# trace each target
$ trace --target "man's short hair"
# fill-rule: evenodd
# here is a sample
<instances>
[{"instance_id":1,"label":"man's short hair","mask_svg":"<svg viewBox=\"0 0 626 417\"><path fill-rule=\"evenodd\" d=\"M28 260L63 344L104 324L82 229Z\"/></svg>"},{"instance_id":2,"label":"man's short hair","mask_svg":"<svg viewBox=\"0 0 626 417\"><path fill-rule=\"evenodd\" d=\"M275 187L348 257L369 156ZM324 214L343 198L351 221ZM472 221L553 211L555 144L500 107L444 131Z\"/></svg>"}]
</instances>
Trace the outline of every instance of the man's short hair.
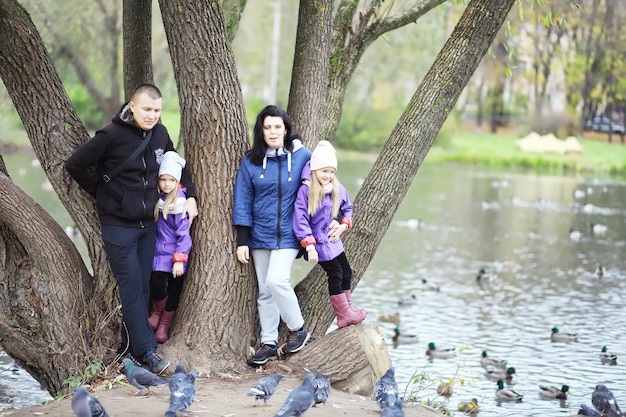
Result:
<instances>
[{"instance_id":1,"label":"man's short hair","mask_svg":"<svg viewBox=\"0 0 626 417\"><path fill-rule=\"evenodd\" d=\"M132 100L135 100L139 95L144 94L148 95L151 99L155 100L163 97L159 89L153 84L145 83L137 86L133 92L132 96Z\"/></svg>"}]
</instances>

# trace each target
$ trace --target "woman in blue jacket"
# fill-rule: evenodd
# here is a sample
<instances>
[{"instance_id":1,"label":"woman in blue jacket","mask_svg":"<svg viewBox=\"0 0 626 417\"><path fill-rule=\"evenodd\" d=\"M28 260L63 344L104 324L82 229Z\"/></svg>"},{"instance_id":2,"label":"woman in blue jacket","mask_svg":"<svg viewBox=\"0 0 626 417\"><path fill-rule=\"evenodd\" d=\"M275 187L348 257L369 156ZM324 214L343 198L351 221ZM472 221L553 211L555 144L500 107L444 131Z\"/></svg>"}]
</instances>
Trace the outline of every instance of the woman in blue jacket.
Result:
<instances>
[{"instance_id":1,"label":"woman in blue jacket","mask_svg":"<svg viewBox=\"0 0 626 417\"><path fill-rule=\"evenodd\" d=\"M268 105L258 114L254 128L252 148L243 159L236 176L234 195L233 223L237 231L237 259L247 265L251 255L254 262L259 291L257 303L261 327L261 347L249 361L250 365L260 365L277 358L278 330L281 317L290 330L290 334L285 353L295 353L302 349L311 336L304 326L304 321L296 295L290 283L292 265L301 247L292 229L293 207L300 184L301 170L310 159L311 151L303 146L301 137L293 132L292 123L285 111L273 105Z\"/></svg>"}]
</instances>

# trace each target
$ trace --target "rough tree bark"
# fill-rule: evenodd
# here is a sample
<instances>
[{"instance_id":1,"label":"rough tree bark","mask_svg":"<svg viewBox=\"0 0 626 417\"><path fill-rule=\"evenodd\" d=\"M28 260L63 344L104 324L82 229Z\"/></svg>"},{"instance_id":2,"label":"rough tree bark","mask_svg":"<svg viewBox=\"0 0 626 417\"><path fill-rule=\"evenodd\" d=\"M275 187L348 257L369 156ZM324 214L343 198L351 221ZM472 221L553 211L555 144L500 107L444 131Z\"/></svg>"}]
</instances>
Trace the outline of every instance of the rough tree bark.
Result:
<instances>
[{"instance_id":1,"label":"rough tree bark","mask_svg":"<svg viewBox=\"0 0 626 417\"><path fill-rule=\"evenodd\" d=\"M45 47L26 11L15 0L1 0L0 5L0 75L29 136L34 151L55 191L74 219L86 241L94 273L93 280L74 246L57 224L3 174L0 187L2 194L0 205L2 260L3 265L0 289L5 300L1 316L0 336L4 350L33 375L52 393L61 392L63 380L71 375L81 375L94 357L104 358L111 347L117 327L117 294L102 247L94 201L70 180L63 167L66 158L88 135L64 89Z\"/></svg>"},{"instance_id":2,"label":"rough tree bark","mask_svg":"<svg viewBox=\"0 0 626 417\"><path fill-rule=\"evenodd\" d=\"M123 63L124 85L124 94L125 100L130 100L132 92L136 86L146 83L153 83L152 50L152 0L123 0L123 27L122 31L123 35Z\"/></svg>"},{"instance_id":3,"label":"rough tree bark","mask_svg":"<svg viewBox=\"0 0 626 417\"><path fill-rule=\"evenodd\" d=\"M232 224L233 182L239 163L249 146L244 103L237 75L234 58L226 32L222 15L217 3L203 2L191 2L181 9L177 3L161 0L160 5L174 69L182 117L181 132L187 160L198 189L199 215L193 226L192 234L194 247L189 276L181 304L171 338L165 346L165 353L183 363L194 363L195 368L226 368L236 364L241 365L257 333L256 302L256 282L251 267L241 267L235 256L234 230Z\"/></svg>"},{"instance_id":4,"label":"rough tree bark","mask_svg":"<svg viewBox=\"0 0 626 417\"><path fill-rule=\"evenodd\" d=\"M310 145L322 139L332 140L333 138L320 137L321 121L325 116L328 77L329 71L329 53L331 47L333 0L319 0L317 1L304 1L300 2L292 76L287 110L292 119L297 131L304 134L305 143Z\"/></svg>"}]
</instances>

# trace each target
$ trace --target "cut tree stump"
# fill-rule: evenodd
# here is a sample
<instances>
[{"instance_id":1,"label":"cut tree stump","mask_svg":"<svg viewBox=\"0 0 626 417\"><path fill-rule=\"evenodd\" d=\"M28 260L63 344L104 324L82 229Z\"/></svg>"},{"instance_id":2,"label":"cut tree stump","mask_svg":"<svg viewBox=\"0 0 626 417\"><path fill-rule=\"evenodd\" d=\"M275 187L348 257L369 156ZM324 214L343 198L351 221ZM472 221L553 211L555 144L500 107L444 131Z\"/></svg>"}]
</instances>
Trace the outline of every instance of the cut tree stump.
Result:
<instances>
[{"instance_id":1,"label":"cut tree stump","mask_svg":"<svg viewBox=\"0 0 626 417\"><path fill-rule=\"evenodd\" d=\"M314 373L319 370L330 379L333 388L353 394L372 396L374 383L391 367L391 361L385 340L379 328L370 324L362 323L335 330L317 339L296 355L288 360Z\"/></svg>"}]
</instances>

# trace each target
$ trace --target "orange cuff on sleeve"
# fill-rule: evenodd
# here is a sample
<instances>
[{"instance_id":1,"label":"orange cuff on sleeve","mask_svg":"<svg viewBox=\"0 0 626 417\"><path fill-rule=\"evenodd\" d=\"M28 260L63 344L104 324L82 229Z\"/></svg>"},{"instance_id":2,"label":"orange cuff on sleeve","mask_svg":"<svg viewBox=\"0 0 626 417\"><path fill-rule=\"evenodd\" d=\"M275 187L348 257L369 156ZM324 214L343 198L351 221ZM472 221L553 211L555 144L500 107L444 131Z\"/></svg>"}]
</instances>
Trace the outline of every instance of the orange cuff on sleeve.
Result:
<instances>
[{"instance_id":1,"label":"orange cuff on sleeve","mask_svg":"<svg viewBox=\"0 0 626 417\"><path fill-rule=\"evenodd\" d=\"M301 240L300 243L303 248L305 248L310 245L315 245L316 243L316 241L314 237L312 235Z\"/></svg>"},{"instance_id":2,"label":"orange cuff on sleeve","mask_svg":"<svg viewBox=\"0 0 626 417\"><path fill-rule=\"evenodd\" d=\"M188 256L187 254L175 252L173 256L173 262L183 262L183 263L187 262L188 258Z\"/></svg>"}]
</instances>

